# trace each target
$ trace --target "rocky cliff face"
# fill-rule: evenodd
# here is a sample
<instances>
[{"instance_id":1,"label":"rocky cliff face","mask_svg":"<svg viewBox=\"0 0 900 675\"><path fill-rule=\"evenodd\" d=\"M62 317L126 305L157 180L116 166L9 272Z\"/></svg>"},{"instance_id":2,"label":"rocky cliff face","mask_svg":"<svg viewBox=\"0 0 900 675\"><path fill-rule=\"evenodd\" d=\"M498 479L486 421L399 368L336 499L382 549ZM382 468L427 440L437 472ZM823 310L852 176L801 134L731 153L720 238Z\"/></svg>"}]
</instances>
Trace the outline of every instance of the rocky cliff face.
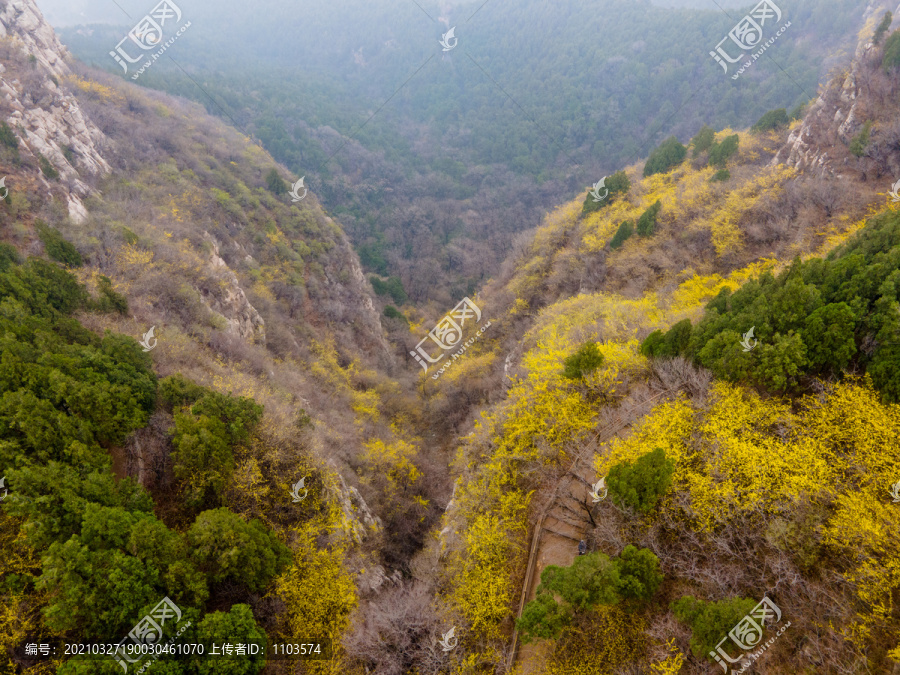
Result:
<instances>
[{"instance_id":1,"label":"rocky cliff face","mask_svg":"<svg viewBox=\"0 0 900 675\"><path fill-rule=\"evenodd\" d=\"M892 27L896 29L900 7L894 7L892 1L870 0L864 15L865 21L850 69L844 78L834 78L809 107L802 123L790 133L788 140L772 161L772 165L785 164L805 172L832 175L840 172L842 166L851 161L846 148L867 121L878 117L873 100L883 88L878 81L882 74L878 72L879 65L874 57L881 52L872 42L873 32L886 11L892 11L895 17Z\"/></svg>"},{"instance_id":2,"label":"rocky cliff face","mask_svg":"<svg viewBox=\"0 0 900 675\"><path fill-rule=\"evenodd\" d=\"M213 248L209 262L209 272L219 283L211 290L201 289L201 296L209 309L221 317L227 324L229 333L250 341L265 342L265 322L256 309L251 305L239 283L237 276L227 265L219 253L219 243L208 233L203 233Z\"/></svg>"},{"instance_id":3,"label":"rocky cliff face","mask_svg":"<svg viewBox=\"0 0 900 675\"><path fill-rule=\"evenodd\" d=\"M76 98L65 86L72 78L67 52L32 0L17 0L9 3L0 11L0 36L11 53L0 73L0 113L20 139L20 151L24 158L38 165L42 156L61 176L60 182L51 186L40 170L35 175L49 197L63 199L71 219L79 223L88 216L82 200L93 192L84 178L106 174L111 169L99 150L104 140L103 134L84 114Z\"/></svg>"}]
</instances>

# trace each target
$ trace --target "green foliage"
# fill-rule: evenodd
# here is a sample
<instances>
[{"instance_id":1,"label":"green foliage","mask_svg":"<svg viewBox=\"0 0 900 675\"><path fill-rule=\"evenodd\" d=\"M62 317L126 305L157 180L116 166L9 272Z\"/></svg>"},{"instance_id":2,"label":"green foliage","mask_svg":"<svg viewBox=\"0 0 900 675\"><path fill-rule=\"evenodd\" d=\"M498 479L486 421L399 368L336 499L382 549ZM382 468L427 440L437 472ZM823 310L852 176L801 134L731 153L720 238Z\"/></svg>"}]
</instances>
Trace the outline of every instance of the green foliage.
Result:
<instances>
[{"instance_id":1,"label":"green foliage","mask_svg":"<svg viewBox=\"0 0 900 675\"><path fill-rule=\"evenodd\" d=\"M183 482L185 503L193 508L220 504L224 490L230 481L235 466L233 447L248 440L262 418L263 408L252 399L222 394L197 385L178 374L163 379L160 388L160 399L176 410L186 406L190 407L174 415L175 425L170 431L173 436L173 470L176 477Z\"/></svg>"},{"instance_id":2,"label":"green foliage","mask_svg":"<svg viewBox=\"0 0 900 675\"><path fill-rule=\"evenodd\" d=\"M657 448L651 452L641 456L634 462L621 462L611 466L607 480L610 495L617 506L631 508L646 513L653 509L661 496L665 494L671 484L672 476L674 472L674 463L667 458L663 449Z\"/></svg>"},{"instance_id":3,"label":"green foliage","mask_svg":"<svg viewBox=\"0 0 900 675\"><path fill-rule=\"evenodd\" d=\"M657 329L650 333L642 342L640 348L640 353L647 357L663 356L662 347L665 337L665 333L661 330Z\"/></svg>"},{"instance_id":4,"label":"green foliage","mask_svg":"<svg viewBox=\"0 0 900 675\"><path fill-rule=\"evenodd\" d=\"M610 242L610 248L614 250L620 248L629 237L631 237L634 232L634 227L631 221L625 221L622 222Z\"/></svg>"},{"instance_id":5,"label":"green foliage","mask_svg":"<svg viewBox=\"0 0 900 675\"><path fill-rule=\"evenodd\" d=\"M653 331L642 343L640 349L641 353L650 357L672 357L681 355L687 352L693 326L688 318L677 323L668 331L664 333L660 330Z\"/></svg>"},{"instance_id":6,"label":"green foliage","mask_svg":"<svg viewBox=\"0 0 900 675\"><path fill-rule=\"evenodd\" d=\"M171 597L194 619L209 596L208 584L234 578L245 581L249 589L259 590L290 560L289 550L258 522L247 523L228 511L204 513L184 536L155 518L153 499L131 478L116 480L106 447L121 446L129 434L146 425L157 399L156 382L149 357L132 337L108 333L101 338L66 315L85 305L86 293L70 273L40 258L20 263L12 251L3 249L5 262L0 273L0 475L6 476L13 493L2 505L6 516L21 519L25 542L40 560L40 575L26 569L0 578L0 593L6 603L10 598L3 589L24 589L32 607L41 611L44 627L76 639L107 639L124 634L165 595ZM176 376L166 380L164 400L194 403L197 415L176 413L177 452L191 456L204 442L217 452L246 437L258 422L262 409L252 401L216 394ZM199 625L209 635L264 639L247 607L237 607L229 613L216 613ZM97 662L70 662L60 668L60 673L103 673ZM235 663L233 672L258 672L262 664L252 660ZM159 665L161 672L190 673L174 663ZM208 465L222 461L203 456Z\"/></svg>"},{"instance_id":7,"label":"green foliage","mask_svg":"<svg viewBox=\"0 0 900 675\"><path fill-rule=\"evenodd\" d=\"M731 178L730 173L727 169L719 169L711 176L710 181L712 182L719 181L724 182Z\"/></svg>"},{"instance_id":8,"label":"green foliage","mask_svg":"<svg viewBox=\"0 0 900 675\"><path fill-rule=\"evenodd\" d=\"M692 636L689 644L694 655L699 658L705 656L716 648L719 643L738 622L758 603L754 600L747 598L736 598L726 599L715 602L706 602L689 595L671 603L671 608L676 618L690 626L692 630Z\"/></svg>"},{"instance_id":9,"label":"green foliage","mask_svg":"<svg viewBox=\"0 0 900 675\"><path fill-rule=\"evenodd\" d=\"M0 242L0 273L6 272L11 266L21 264L22 260L16 248L9 244Z\"/></svg>"},{"instance_id":10,"label":"green foliage","mask_svg":"<svg viewBox=\"0 0 900 675\"><path fill-rule=\"evenodd\" d=\"M386 281L382 280L376 276L372 275L370 281L376 294L381 295L387 295L391 297L397 305L404 305L408 300L408 296L399 277L395 276L389 277Z\"/></svg>"},{"instance_id":11,"label":"green foliage","mask_svg":"<svg viewBox=\"0 0 900 675\"><path fill-rule=\"evenodd\" d=\"M695 159L700 154L710 148L713 144L715 140L715 131L709 126L704 124L704 125L692 139L689 145L693 148L692 155Z\"/></svg>"},{"instance_id":12,"label":"green foliage","mask_svg":"<svg viewBox=\"0 0 900 675\"><path fill-rule=\"evenodd\" d=\"M208 416L221 421L225 426L229 443L236 444L246 441L262 419L263 407L257 404L252 398L242 397L235 397L230 394L223 394L208 389L191 407L192 415Z\"/></svg>"},{"instance_id":13,"label":"green foliage","mask_svg":"<svg viewBox=\"0 0 900 675\"><path fill-rule=\"evenodd\" d=\"M225 508L202 512L186 533L190 549L190 556L197 566L206 573L210 583L218 583L227 579L244 584L252 591L262 591L266 586L291 560L290 550L270 531L257 520L247 521Z\"/></svg>"},{"instance_id":14,"label":"green foliage","mask_svg":"<svg viewBox=\"0 0 900 675\"><path fill-rule=\"evenodd\" d=\"M720 142L714 142L711 146L709 152L709 165L724 168L727 161L738 149L739 141L739 136L736 134L728 136Z\"/></svg>"},{"instance_id":15,"label":"green foliage","mask_svg":"<svg viewBox=\"0 0 900 675\"><path fill-rule=\"evenodd\" d=\"M675 166L681 163L685 158L687 153L687 148L679 142L675 136L671 136L664 141L654 150L650 154L645 164L643 171L643 176L646 177L654 174L665 173Z\"/></svg>"},{"instance_id":16,"label":"green foliage","mask_svg":"<svg viewBox=\"0 0 900 675\"><path fill-rule=\"evenodd\" d=\"M586 611L596 604L615 604L619 599L616 589L619 582L617 566L606 555L596 552L576 558L570 567L548 566L541 572L541 581L534 600L527 604L516 624L524 644L538 638L558 638L563 628L569 626L577 613ZM554 596L561 598L559 603Z\"/></svg>"},{"instance_id":17,"label":"green foliage","mask_svg":"<svg viewBox=\"0 0 900 675\"><path fill-rule=\"evenodd\" d=\"M891 25L893 18L891 11L886 11L882 20L877 27L873 35L872 42L876 45L879 43Z\"/></svg>"},{"instance_id":18,"label":"green foliage","mask_svg":"<svg viewBox=\"0 0 900 675\"><path fill-rule=\"evenodd\" d=\"M900 30L895 30L888 38L885 43L883 51L882 66L885 72L889 73L898 66L900 66Z\"/></svg>"},{"instance_id":19,"label":"green foliage","mask_svg":"<svg viewBox=\"0 0 900 675\"><path fill-rule=\"evenodd\" d=\"M733 380L745 380L774 392L794 391L805 375L838 375L843 369L867 370L886 402L900 401L900 298L900 214L889 212L871 219L852 239L824 259L797 260L777 277L767 273L732 293L726 290L708 304L702 320L692 328L687 347L679 352L713 371L716 376ZM668 346L673 343L684 344L683 326L676 337L674 327L667 333L654 332L645 339L641 349L647 356L674 356L676 352ZM745 353L741 345L742 336L753 326L757 346ZM871 344L874 351L862 354L857 345Z\"/></svg>"},{"instance_id":20,"label":"green foliage","mask_svg":"<svg viewBox=\"0 0 900 675\"><path fill-rule=\"evenodd\" d=\"M198 507L208 504L219 504L225 488L229 482L234 468L234 458L225 424L218 419L202 415L198 417L177 413L173 430L173 468L175 477L185 482L185 501L189 506Z\"/></svg>"},{"instance_id":21,"label":"green foliage","mask_svg":"<svg viewBox=\"0 0 900 675\"><path fill-rule=\"evenodd\" d=\"M29 312L48 318L70 313L84 305L87 298L85 290L71 274L57 265L38 258L31 258L22 265L13 267L0 277L0 299L11 296L17 302L25 306Z\"/></svg>"},{"instance_id":22,"label":"green foliage","mask_svg":"<svg viewBox=\"0 0 900 675\"><path fill-rule=\"evenodd\" d=\"M527 603L522 612L521 618L517 620L516 625L520 633L522 642L526 644L537 639L556 639L571 622L574 614L565 604L558 603L551 594L538 594L535 599ZM589 556L576 557L576 562L583 559Z\"/></svg>"},{"instance_id":23,"label":"green foliage","mask_svg":"<svg viewBox=\"0 0 900 675\"><path fill-rule=\"evenodd\" d=\"M268 189L276 195L280 195L287 194L289 190L289 186L285 180L281 178L280 174L276 168L272 168L266 175L265 179Z\"/></svg>"},{"instance_id":24,"label":"green foliage","mask_svg":"<svg viewBox=\"0 0 900 675\"><path fill-rule=\"evenodd\" d=\"M19 139L5 121L0 121L0 145L13 150L17 150L19 145Z\"/></svg>"},{"instance_id":25,"label":"green foliage","mask_svg":"<svg viewBox=\"0 0 900 675\"><path fill-rule=\"evenodd\" d=\"M385 256L385 250L386 244L383 237L379 237L377 241L359 245L357 250L359 255L361 264L366 268L382 275L387 274L388 266L387 260Z\"/></svg>"},{"instance_id":26,"label":"green foliage","mask_svg":"<svg viewBox=\"0 0 900 675\"><path fill-rule=\"evenodd\" d=\"M72 267L79 267L83 265L83 260L80 254L74 246L63 238L60 232L56 229L50 227L40 220L37 220L35 224L39 238L44 245L45 250L48 256L52 259Z\"/></svg>"},{"instance_id":27,"label":"green foliage","mask_svg":"<svg viewBox=\"0 0 900 675\"><path fill-rule=\"evenodd\" d=\"M204 601L207 596L205 580L195 567L184 560L187 551L183 538L150 514L90 503L85 506L80 534L74 535L64 542L51 544L43 560L44 570L38 586L49 590L52 600L45 612L47 624L55 630L75 630L87 637L100 638L127 630L144 607L158 602L161 588L174 599L183 599L195 603Z\"/></svg>"},{"instance_id":28,"label":"green foliage","mask_svg":"<svg viewBox=\"0 0 900 675\"><path fill-rule=\"evenodd\" d=\"M660 570L658 557L648 549L639 549L629 544L615 561L618 571L617 593L624 599L632 599L642 601L647 601L654 595L665 577Z\"/></svg>"},{"instance_id":29,"label":"green foliage","mask_svg":"<svg viewBox=\"0 0 900 675\"><path fill-rule=\"evenodd\" d=\"M173 408L192 404L204 395L209 390L187 379L179 373L165 378L159 381L159 395L162 401L163 401Z\"/></svg>"},{"instance_id":30,"label":"green foliage","mask_svg":"<svg viewBox=\"0 0 900 675\"><path fill-rule=\"evenodd\" d=\"M104 275L100 275L98 281L98 289L101 296L97 304L99 310L105 312L115 312L124 316L128 314L128 305L127 298L113 290L111 280Z\"/></svg>"},{"instance_id":31,"label":"green foliage","mask_svg":"<svg viewBox=\"0 0 900 675\"><path fill-rule=\"evenodd\" d=\"M199 624L196 634L198 639L205 644L221 643L243 644L256 643L264 647L267 641L266 633L257 625L249 606L245 604L234 604L227 613L218 611L207 614ZM213 675L221 672L225 666L229 675L256 675L265 665L265 657L262 652L254 656L233 656L224 660L207 658L197 661L197 674L202 675Z\"/></svg>"},{"instance_id":32,"label":"green foliage","mask_svg":"<svg viewBox=\"0 0 900 675\"><path fill-rule=\"evenodd\" d=\"M619 170L608 177L605 182L605 186L609 191L611 197L615 196L615 195L628 192L631 186L630 180L624 170Z\"/></svg>"},{"instance_id":33,"label":"green foliage","mask_svg":"<svg viewBox=\"0 0 900 675\"><path fill-rule=\"evenodd\" d=\"M400 320L408 324L408 320L406 319L405 315L392 305L387 305L384 310L384 314L386 317Z\"/></svg>"},{"instance_id":34,"label":"green foliage","mask_svg":"<svg viewBox=\"0 0 900 675\"><path fill-rule=\"evenodd\" d=\"M138 512L152 514L153 500L131 477L118 482L107 468L90 470L83 468L74 469L70 464L53 460L44 465L29 462L16 470L9 468L6 473L10 485L15 485L15 492L19 497L6 502L5 507L12 516L28 518L27 536L29 545L39 550L47 548L51 543L63 543L74 535L80 534L86 508L90 505L118 508L126 512Z\"/></svg>"},{"instance_id":35,"label":"green foliage","mask_svg":"<svg viewBox=\"0 0 900 675\"><path fill-rule=\"evenodd\" d=\"M603 364L603 356L600 352L596 342L589 341L582 344L575 353L564 359L563 377L574 380L581 380L586 375L594 371Z\"/></svg>"},{"instance_id":36,"label":"green foliage","mask_svg":"<svg viewBox=\"0 0 900 675\"><path fill-rule=\"evenodd\" d=\"M787 112L785 108L779 108L765 113L751 128L751 132L763 132L776 129L789 123Z\"/></svg>"},{"instance_id":37,"label":"green foliage","mask_svg":"<svg viewBox=\"0 0 900 675\"><path fill-rule=\"evenodd\" d=\"M754 375L761 383L771 391L780 392L785 391L795 383L807 363L806 352L806 346L799 334L789 331L786 336L776 332L772 341L764 343L758 347L759 355L759 365L755 368Z\"/></svg>"},{"instance_id":38,"label":"green foliage","mask_svg":"<svg viewBox=\"0 0 900 675\"><path fill-rule=\"evenodd\" d=\"M53 180L58 179L60 175L59 173L46 157L39 153L38 154L38 159L41 172L47 178Z\"/></svg>"},{"instance_id":39,"label":"green foliage","mask_svg":"<svg viewBox=\"0 0 900 675\"><path fill-rule=\"evenodd\" d=\"M829 370L834 374L839 374L848 364L857 351L854 336L854 328L856 324L856 318L848 303L843 302L828 304L818 308L806 318L803 333L803 341L806 346L810 365L817 370Z\"/></svg>"},{"instance_id":40,"label":"green foliage","mask_svg":"<svg viewBox=\"0 0 900 675\"><path fill-rule=\"evenodd\" d=\"M599 605L613 605L622 600L645 602L653 596L663 580L658 559L651 551L628 545L619 557L611 559L602 553L597 552L577 557L569 567L549 565L543 570L535 598L524 607L521 618L515 622L524 643L539 639L558 639L563 631Z\"/></svg>"},{"instance_id":41,"label":"green foliage","mask_svg":"<svg viewBox=\"0 0 900 675\"><path fill-rule=\"evenodd\" d=\"M872 121L867 121L856 135L852 137L849 147L850 152L857 157L861 157L865 155L867 146L868 146L872 125Z\"/></svg>"},{"instance_id":42,"label":"green foliage","mask_svg":"<svg viewBox=\"0 0 900 675\"><path fill-rule=\"evenodd\" d=\"M661 202L658 200L642 213L637 223L636 231L639 236L650 236L654 234L656 227L658 214L661 208Z\"/></svg>"},{"instance_id":43,"label":"green foliage","mask_svg":"<svg viewBox=\"0 0 900 675\"><path fill-rule=\"evenodd\" d=\"M582 213L585 214L597 211L614 202L617 195L623 193L627 193L631 185L626 173L620 170L605 178L603 182L604 186L598 194L603 194L603 190L608 191L605 197L598 202L589 191L585 199L582 209Z\"/></svg>"}]
</instances>

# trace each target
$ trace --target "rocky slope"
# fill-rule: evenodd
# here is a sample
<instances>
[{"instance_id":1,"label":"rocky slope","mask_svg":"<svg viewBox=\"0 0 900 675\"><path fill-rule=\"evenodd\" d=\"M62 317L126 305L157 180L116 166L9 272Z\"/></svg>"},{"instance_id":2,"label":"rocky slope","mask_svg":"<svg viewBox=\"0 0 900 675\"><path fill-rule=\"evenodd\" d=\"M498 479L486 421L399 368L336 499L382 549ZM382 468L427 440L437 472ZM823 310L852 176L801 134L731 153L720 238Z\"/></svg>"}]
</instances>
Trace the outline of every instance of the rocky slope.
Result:
<instances>
[{"instance_id":1,"label":"rocky slope","mask_svg":"<svg viewBox=\"0 0 900 675\"><path fill-rule=\"evenodd\" d=\"M322 462L347 476L334 484L334 496L358 542L379 525L356 486L359 481L346 462L360 453L363 443L374 436L393 437L370 389L382 385L381 371L394 365L368 283L341 226L323 212L313 193L297 203L266 188L265 175L275 168L289 184L293 179L251 140L191 105L88 70L72 60L32 0L16 0L0 9L0 115L12 134L0 147L0 170L10 194L0 215L3 240L32 256L46 253L34 223L44 221L75 243L86 262L79 274L91 289L103 275L129 302L129 317L84 315L82 322L99 331L109 329L139 338L152 326L160 345L152 352L160 375L182 372L207 385L256 397L266 408L270 429L286 437L296 434L295 418L310 419L303 441ZM138 435L116 462L121 473L134 473L150 488L162 488L146 469L170 450L165 424L158 424ZM355 423L364 400L367 406L367 428Z\"/></svg>"}]
</instances>

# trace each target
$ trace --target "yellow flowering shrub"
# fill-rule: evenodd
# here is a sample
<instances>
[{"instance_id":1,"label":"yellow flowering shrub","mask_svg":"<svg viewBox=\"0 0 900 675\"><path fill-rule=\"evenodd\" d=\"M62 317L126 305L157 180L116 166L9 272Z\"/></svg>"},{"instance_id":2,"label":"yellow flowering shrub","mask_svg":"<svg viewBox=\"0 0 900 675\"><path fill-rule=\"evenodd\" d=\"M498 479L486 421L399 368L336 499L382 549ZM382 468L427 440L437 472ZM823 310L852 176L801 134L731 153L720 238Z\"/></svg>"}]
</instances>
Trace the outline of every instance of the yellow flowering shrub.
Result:
<instances>
[{"instance_id":1,"label":"yellow flowering shrub","mask_svg":"<svg viewBox=\"0 0 900 675\"><path fill-rule=\"evenodd\" d=\"M663 661L655 662L650 664L650 673L653 675L677 675L680 671L684 663L684 654L676 647L674 638L667 641L668 655Z\"/></svg>"},{"instance_id":2,"label":"yellow flowering shrub","mask_svg":"<svg viewBox=\"0 0 900 675\"><path fill-rule=\"evenodd\" d=\"M277 632L278 637L285 639L316 637L326 637L332 639L333 657L329 660L307 662L310 673L336 675L342 672L342 650L340 646L341 637L347 625L349 615L358 603L355 586L352 578L343 567L343 549L319 550L315 545L317 530L313 524L302 524L292 530L294 552L292 565L275 580L275 592L285 605L285 620Z\"/></svg>"},{"instance_id":3,"label":"yellow flowering shrub","mask_svg":"<svg viewBox=\"0 0 900 675\"><path fill-rule=\"evenodd\" d=\"M411 442L397 438L387 443L380 439L374 439L366 442L364 446L363 461L368 465L369 471L387 476L391 484L398 487L412 485L422 476L421 472L410 459L416 455L416 448Z\"/></svg>"},{"instance_id":4,"label":"yellow flowering shrub","mask_svg":"<svg viewBox=\"0 0 900 675\"><path fill-rule=\"evenodd\" d=\"M647 641L644 633L646 626L642 617L618 607L600 605L564 633L556 645L547 669L548 675L607 675L626 662L635 660L643 654Z\"/></svg>"}]
</instances>

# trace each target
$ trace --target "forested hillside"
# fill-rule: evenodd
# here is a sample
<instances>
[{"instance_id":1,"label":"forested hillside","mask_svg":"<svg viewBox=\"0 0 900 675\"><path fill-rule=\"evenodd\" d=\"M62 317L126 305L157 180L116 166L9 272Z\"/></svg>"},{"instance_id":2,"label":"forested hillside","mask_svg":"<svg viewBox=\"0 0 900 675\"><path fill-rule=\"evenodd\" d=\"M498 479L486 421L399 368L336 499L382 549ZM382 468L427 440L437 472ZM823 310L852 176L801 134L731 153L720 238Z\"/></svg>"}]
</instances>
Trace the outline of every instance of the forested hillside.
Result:
<instances>
[{"instance_id":1,"label":"forested hillside","mask_svg":"<svg viewBox=\"0 0 900 675\"><path fill-rule=\"evenodd\" d=\"M118 663L66 659L60 641L118 642L166 596L177 605L188 627L181 640L270 642L304 635L331 639L333 664L345 659L340 641L358 597L397 577L437 516L432 498L443 491L447 479L422 473L413 397L386 373L396 368L359 263L340 227L321 210L314 195L294 205L284 186L295 179L249 139L186 102L151 93L73 64L32 4L0 14L8 35L0 44L6 97L0 105L0 152L5 174L0 219L0 300L1 312L0 465L4 557L0 563L0 672L120 672ZM59 649L50 660L23 652L25 642L53 643ZM230 672L259 673L265 661L245 656ZM165 672L210 672L211 664L181 663ZM269 672L288 672L286 662L269 666ZM310 667L328 673L329 661Z\"/></svg>"},{"instance_id":2,"label":"forested hillside","mask_svg":"<svg viewBox=\"0 0 900 675\"><path fill-rule=\"evenodd\" d=\"M502 3L415 4L410 2L319 4L286 17L274 10L275 0L255 4L253 17L244 23L229 20L238 9L230 4L184 9L194 25L179 45L178 65L159 63L140 82L192 98L260 140L271 154L305 180L346 229L367 272L399 278L413 304L445 308L495 275L516 234L536 226L544 213L623 164L645 156L656 143L673 133L686 142L704 120L716 128L749 126L768 109L784 107L789 111L816 95L817 86L855 43L844 29L858 23L863 7L850 0L796 0L780 3L790 36L736 86L708 54L741 16L734 8L663 9L646 2L524 2L513 13ZM122 74L106 52L123 28L100 25L65 29L63 39L81 59ZM455 25L460 46L443 54L438 41L443 32Z\"/></svg>"},{"instance_id":3,"label":"forested hillside","mask_svg":"<svg viewBox=\"0 0 900 675\"><path fill-rule=\"evenodd\" d=\"M32 0L0 5L0 545L0 673L61 673L445 675L683 675L754 668L765 673L893 673L900 665L900 447L900 32L885 0L783 2L797 37L779 44L790 63L759 61L737 87L706 54L737 20L687 2L581 5L527 2L514 14L493 3L424 5L392 0L290 15L274 0L237 15L237 3L182 8L196 25L171 63L156 62L137 84L70 58ZM265 644L268 653L121 662L64 653L64 643L157 642L147 618L162 621L160 642ZM460 47L430 60L433 74L410 82L384 112L371 116L457 19ZM114 45L124 32L99 25L66 33L80 54ZM272 659L272 644L327 641L322 659ZM416 347L428 338L458 343L431 366ZM302 176L309 192L290 191Z\"/></svg>"},{"instance_id":4,"label":"forested hillside","mask_svg":"<svg viewBox=\"0 0 900 675\"><path fill-rule=\"evenodd\" d=\"M823 90L803 121L790 122L784 110L764 115L747 131L701 129L685 147L672 140L661 143L643 162L607 179L608 195L599 204L589 193L555 210L505 264L503 273L478 297L492 321L491 336L478 342L460 365L424 389L434 415L457 416L464 431L454 466L459 477L435 555L444 561L441 589L456 601L474 660L523 673L703 673L719 667L715 659L742 657L736 645L719 641L766 597L780 609L764 639L777 638L756 666L766 673L837 672L859 668L891 673L900 654L900 627L894 610L898 513L890 487L900 479L900 408L896 405L897 273L900 215L889 193L900 162L896 131L898 77L893 50L900 33L871 43L881 13L868 24L852 67Z\"/></svg>"}]
</instances>

